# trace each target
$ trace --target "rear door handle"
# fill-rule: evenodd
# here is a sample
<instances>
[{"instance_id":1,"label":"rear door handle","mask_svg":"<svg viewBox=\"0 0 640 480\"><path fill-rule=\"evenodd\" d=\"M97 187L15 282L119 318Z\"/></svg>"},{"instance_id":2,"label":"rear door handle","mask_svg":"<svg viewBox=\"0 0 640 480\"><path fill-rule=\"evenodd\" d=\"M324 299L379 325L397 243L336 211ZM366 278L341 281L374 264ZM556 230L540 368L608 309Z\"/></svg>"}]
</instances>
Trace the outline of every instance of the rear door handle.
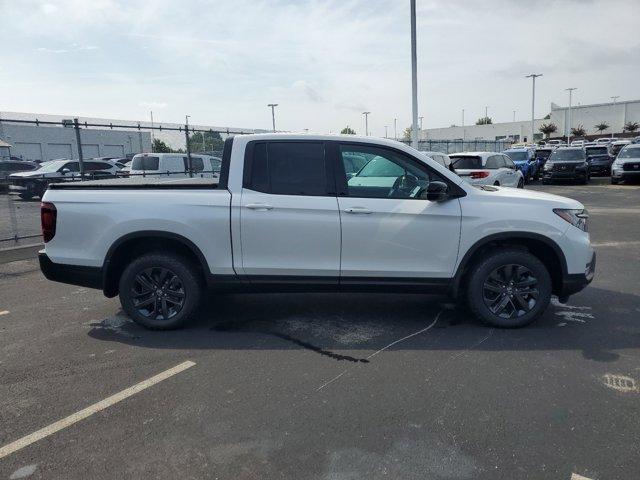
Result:
<instances>
[{"instance_id":1,"label":"rear door handle","mask_svg":"<svg viewBox=\"0 0 640 480\"><path fill-rule=\"evenodd\" d=\"M254 210L272 210L273 206L263 203L252 203L245 205L245 207Z\"/></svg>"},{"instance_id":2,"label":"rear door handle","mask_svg":"<svg viewBox=\"0 0 640 480\"><path fill-rule=\"evenodd\" d=\"M373 212L372 211L364 207L352 207L344 209L346 210L343 211L347 213L358 214L370 214Z\"/></svg>"}]
</instances>

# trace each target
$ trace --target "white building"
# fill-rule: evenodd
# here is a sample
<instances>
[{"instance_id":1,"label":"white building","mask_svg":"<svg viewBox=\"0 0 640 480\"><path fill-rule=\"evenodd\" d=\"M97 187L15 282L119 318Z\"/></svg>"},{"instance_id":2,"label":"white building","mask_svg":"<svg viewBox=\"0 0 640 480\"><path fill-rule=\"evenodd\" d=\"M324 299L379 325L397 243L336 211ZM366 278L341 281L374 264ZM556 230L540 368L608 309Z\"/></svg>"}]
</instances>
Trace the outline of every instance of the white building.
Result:
<instances>
[{"instance_id":1,"label":"white building","mask_svg":"<svg viewBox=\"0 0 640 480\"><path fill-rule=\"evenodd\" d=\"M621 133L627 122L640 122L640 100L633 100L610 103L571 106L571 127L583 126L588 134L598 134L595 125L604 122L611 126L602 134ZM455 126L422 130L420 134L420 140L501 140L507 138L517 141L531 140L531 120L515 122L499 123L485 125L479 125ZM554 123L558 129L552 136L566 136L569 125L568 114L568 107L564 107L551 103L550 119L534 119L534 140L544 137L538 128L544 123Z\"/></svg>"}]
</instances>

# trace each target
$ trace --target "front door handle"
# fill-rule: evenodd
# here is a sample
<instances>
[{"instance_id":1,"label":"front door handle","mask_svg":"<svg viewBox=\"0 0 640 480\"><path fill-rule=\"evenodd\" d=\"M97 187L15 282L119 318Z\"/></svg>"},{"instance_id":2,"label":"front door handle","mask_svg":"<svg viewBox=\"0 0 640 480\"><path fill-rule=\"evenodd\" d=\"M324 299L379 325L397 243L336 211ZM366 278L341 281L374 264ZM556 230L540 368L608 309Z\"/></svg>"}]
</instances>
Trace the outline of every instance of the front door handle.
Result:
<instances>
[{"instance_id":1,"label":"front door handle","mask_svg":"<svg viewBox=\"0 0 640 480\"><path fill-rule=\"evenodd\" d=\"M245 207L254 210L272 210L273 206L263 203L252 203L245 205Z\"/></svg>"},{"instance_id":2,"label":"front door handle","mask_svg":"<svg viewBox=\"0 0 640 480\"><path fill-rule=\"evenodd\" d=\"M370 214L373 212L372 211L364 207L352 207L344 209L346 210L343 211L347 213L358 214Z\"/></svg>"}]
</instances>

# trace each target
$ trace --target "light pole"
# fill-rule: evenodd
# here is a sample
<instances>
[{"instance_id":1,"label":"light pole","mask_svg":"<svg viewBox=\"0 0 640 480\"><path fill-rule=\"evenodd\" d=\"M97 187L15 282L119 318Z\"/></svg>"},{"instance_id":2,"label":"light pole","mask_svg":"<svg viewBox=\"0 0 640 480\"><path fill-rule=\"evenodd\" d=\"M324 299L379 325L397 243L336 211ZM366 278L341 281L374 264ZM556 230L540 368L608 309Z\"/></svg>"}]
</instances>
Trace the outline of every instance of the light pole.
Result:
<instances>
[{"instance_id":1,"label":"light pole","mask_svg":"<svg viewBox=\"0 0 640 480\"><path fill-rule=\"evenodd\" d=\"M366 111L362 113L365 117L365 136L369 136L368 129L368 115L372 112Z\"/></svg>"},{"instance_id":2,"label":"light pole","mask_svg":"<svg viewBox=\"0 0 640 480\"><path fill-rule=\"evenodd\" d=\"M418 110L417 87L417 62L416 27L416 0L410 0L411 12L411 49L412 71L412 145L416 150L418 147Z\"/></svg>"},{"instance_id":3,"label":"light pole","mask_svg":"<svg viewBox=\"0 0 640 480\"><path fill-rule=\"evenodd\" d=\"M388 126L386 125L384 126L385 130L385 138L388 138Z\"/></svg>"},{"instance_id":4,"label":"light pole","mask_svg":"<svg viewBox=\"0 0 640 480\"><path fill-rule=\"evenodd\" d=\"M614 112L614 119L615 117L615 109L617 98L619 98L619 96L612 96L609 98L613 99ZM612 139L614 137L613 126L612 124L612 128L611 137Z\"/></svg>"},{"instance_id":5,"label":"light pole","mask_svg":"<svg viewBox=\"0 0 640 480\"><path fill-rule=\"evenodd\" d=\"M151 151L153 154L155 140L154 131L154 124L153 111L150 111L151 125L151 136L152 142Z\"/></svg>"},{"instance_id":6,"label":"light pole","mask_svg":"<svg viewBox=\"0 0 640 480\"><path fill-rule=\"evenodd\" d=\"M394 118L394 140L398 141L397 140L398 138L397 135L397 118Z\"/></svg>"},{"instance_id":7,"label":"light pole","mask_svg":"<svg viewBox=\"0 0 640 480\"><path fill-rule=\"evenodd\" d=\"M465 140L465 127L464 129L465 123L465 109L462 109L462 121L463 139L463 143Z\"/></svg>"},{"instance_id":8,"label":"light pole","mask_svg":"<svg viewBox=\"0 0 640 480\"><path fill-rule=\"evenodd\" d=\"M530 142L533 143L534 141L534 121L535 99L535 81L537 77L540 77L544 75L542 74L531 74L524 77L527 78L532 78L532 96L531 131L531 135Z\"/></svg>"},{"instance_id":9,"label":"light pole","mask_svg":"<svg viewBox=\"0 0 640 480\"><path fill-rule=\"evenodd\" d=\"M425 117L421 116L420 115L419 120L420 130L423 130L423 118Z\"/></svg>"},{"instance_id":10,"label":"light pole","mask_svg":"<svg viewBox=\"0 0 640 480\"><path fill-rule=\"evenodd\" d=\"M516 120L516 112L514 109L513 114L513 122L517 121Z\"/></svg>"},{"instance_id":11,"label":"light pole","mask_svg":"<svg viewBox=\"0 0 640 480\"><path fill-rule=\"evenodd\" d=\"M489 106L485 106L485 119L488 119L488 110Z\"/></svg>"},{"instance_id":12,"label":"light pole","mask_svg":"<svg viewBox=\"0 0 640 480\"><path fill-rule=\"evenodd\" d=\"M279 105L277 104L268 104L268 107L270 107L272 111L272 126L274 134L276 132L275 119L275 107Z\"/></svg>"},{"instance_id":13,"label":"light pole","mask_svg":"<svg viewBox=\"0 0 640 480\"><path fill-rule=\"evenodd\" d=\"M572 117L571 119L572 96L572 92L578 88L573 87L571 88L564 89L569 92L569 97L568 118L568 126L566 131L567 141L567 146L571 145L570 144L571 133Z\"/></svg>"}]
</instances>

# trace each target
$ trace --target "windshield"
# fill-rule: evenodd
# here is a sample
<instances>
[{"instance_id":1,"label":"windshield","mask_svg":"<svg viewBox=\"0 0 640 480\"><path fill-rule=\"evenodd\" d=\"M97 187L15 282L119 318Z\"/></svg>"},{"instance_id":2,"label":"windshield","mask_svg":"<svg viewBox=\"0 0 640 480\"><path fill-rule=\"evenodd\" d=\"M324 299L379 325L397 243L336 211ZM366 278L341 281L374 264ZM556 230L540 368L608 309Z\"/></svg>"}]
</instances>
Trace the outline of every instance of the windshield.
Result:
<instances>
[{"instance_id":1,"label":"windshield","mask_svg":"<svg viewBox=\"0 0 640 480\"><path fill-rule=\"evenodd\" d=\"M611 148L611 152L614 156L618 154L618 152L620 152L622 148L626 146L627 145L622 144L620 145L613 145Z\"/></svg>"},{"instance_id":2,"label":"windshield","mask_svg":"<svg viewBox=\"0 0 640 480\"><path fill-rule=\"evenodd\" d=\"M549 156L549 161L582 161L585 159L585 155L583 149L559 149L554 151L550 157Z\"/></svg>"},{"instance_id":3,"label":"windshield","mask_svg":"<svg viewBox=\"0 0 640 480\"><path fill-rule=\"evenodd\" d=\"M159 170L159 157L141 156L135 156L132 162L131 170Z\"/></svg>"},{"instance_id":4,"label":"windshield","mask_svg":"<svg viewBox=\"0 0 640 480\"><path fill-rule=\"evenodd\" d=\"M626 148L621 151L618 156L618 158L640 158L640 147L636 147L634 148Z\"/></svg>"},{"instance_id":5,"label":"windshield","mask_svg":"<svg viewBox=\"0 0 640 480\"><path fill-rule=\"evenodd\" d=\"M461 169L461 170L468 169L478 169L482 168L482 162L480 156L454 156L450 156L452 164L456 170Z\"/></svg>"},{"instance_id":6,"label":"windshield","mask_svg":"<svg viewBox=\"0 0 640 480\"><path fill-rule=\"evenodd\" d=\"M552 152L552 150L540 150L536 151L536 157L544 159L548 159Z\"/></svg>"},{"instance_id":7,"label":"windshield","mask_svg":"<svg viewBox=\"0 0 640 480\"><path fill-rule=\"evenodd\" d=\"M58 171L61 167L67 163L67 161L62 160L64 161L52 161L43 163L37 171L39 173L50 173Z\"/></svg>"},{"instance_id":8,"label":"windshield","mask_svg":"<svg viewBox=\"0 0 640 480\"><path fill-rule=\"evenodd\" d=\"M510 157L512 161L517 162L523 162L528 160L528 154L527 152L519 151L504 151L504 153Z\"/></svg>"},{"instance_id":9,"label":"windshield","mask_svg":"<svg viewBox=\"0 0 640 480\"><path fill-rule=\"evenodd\" d=\"M589 155L608 155L608 152L607 147L602 146L604 147L597 147L587 148L586 150L586 154Z\"/></svg>"}]
</instances>

